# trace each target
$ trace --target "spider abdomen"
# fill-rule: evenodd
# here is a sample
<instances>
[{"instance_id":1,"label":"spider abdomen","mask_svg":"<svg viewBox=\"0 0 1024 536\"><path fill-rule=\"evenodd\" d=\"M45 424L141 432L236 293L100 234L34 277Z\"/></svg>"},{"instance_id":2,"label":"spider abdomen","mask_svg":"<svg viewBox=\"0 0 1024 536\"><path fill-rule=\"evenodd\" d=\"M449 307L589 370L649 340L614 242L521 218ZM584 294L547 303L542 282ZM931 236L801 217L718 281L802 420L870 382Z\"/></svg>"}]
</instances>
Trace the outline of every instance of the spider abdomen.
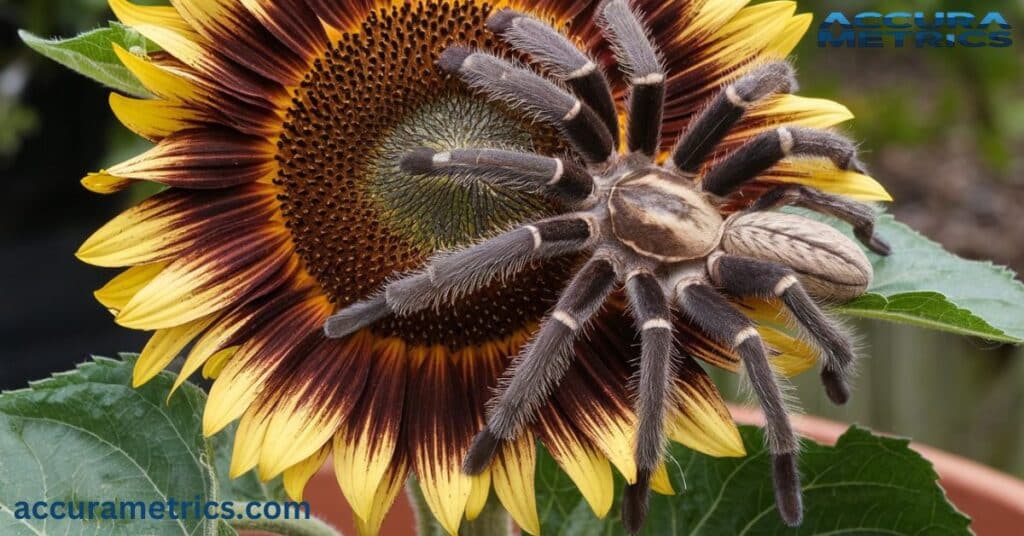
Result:
<instances>
[{"instance_id":1,"label":"spider abdomen","mask_svg":"<svg viewBox=\"0 0 1024 536\"><path fill-rule=\"evenodd\" d=\"M873 274L871 264L861 249L844 235L829 225L796 215L768 212L752 212L738 215L728 221L722 239L722 249L728 253L779 263L793 268L809 293L818 298L840 301L847 301L864 293L871 281Z\"/></svg>"},{"instance_id":2,"label":"spider abdomen","mask_svg":"<svg viewBox=\"0 0 1024 536\"><path fill-rule=\"evenodd\" d=\"M723 220L717 209L709 203L702 194L677 178L661 170L645 169L626 177L613 187L608 198L608 206L613 234L618 241L638 254L664 262L677 262L706 256L717 247L721 236Z\"/></svg>"}]
</instances>

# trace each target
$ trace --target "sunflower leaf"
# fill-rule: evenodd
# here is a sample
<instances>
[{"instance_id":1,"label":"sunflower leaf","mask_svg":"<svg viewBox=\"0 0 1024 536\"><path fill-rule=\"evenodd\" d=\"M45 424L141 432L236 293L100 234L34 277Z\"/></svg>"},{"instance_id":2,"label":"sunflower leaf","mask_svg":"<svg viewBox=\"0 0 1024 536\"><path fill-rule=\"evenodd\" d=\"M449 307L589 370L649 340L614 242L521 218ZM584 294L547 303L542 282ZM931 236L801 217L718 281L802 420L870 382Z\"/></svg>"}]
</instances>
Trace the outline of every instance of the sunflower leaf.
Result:
<instances>
[{"instance_id":1,"label":"sunflower leaf","mask_svg":"<svg viewBox=\"0 0 1024 536\"><path fill-rule=\"evenodd\" d=\"M745 426L740 430L749 455L744 458L712 458L673 443L669 468L677 494L673 496L652 495L649 517L643 534L689 534L694 536L728 534L902 534L969 535L969 519L951 505L936 482L937 476L930 463L909 447L909 440L878 436L864 429L852 426L833 446L823 446L805 440L800 462L804 490L805 518L801 528L790 528L783 524L775 509L770 465L760 428ZM597 519L565 474L560 471L547 453L539 462L537 484L543 535L622 535L618 499L606 519ZM622 483L618 478L616 498L621 495Z\"/></svg>"},{"instance_id":2,"label":"sunflower leaf","mask_svg":"<svg viewBox=\"0 0 1024 536\"><path fill-rule=\"evenodd\" d=\"M947 251L940 245L894 219L892 215L880 213L875 230L891 244L893 253L886 258L867 252L874 268L874 278L868 293L840 307L840 311L851 316L899 322L1007 343L1024 343L1024 310L1019 305L1024 302L1024 285L1010 269L987 262L966 260ZM827 220L852 238L849 226L832 220ZM792 211L799 214L825 220L821 217L804 211Z\"/></svg>"},{"instance_id":3,"label":"sunflower leaf","mask_svg":"<svg viewBox=\"0 0 1024 536\"><path fill-rule=\"evenodd\" d=\"M168 402L166 398L174 377L164 372L139 389L131 388L133 356L125 356L125 361L98 357L72 370L32 384L28 388L0 394L0 511L0 534L153 534L235 534L222 520L200 520L194 513L183 519L153 518L122 520L118 500L145 503L175 501L240 501L277 499L249 475L229 485L213 462L221 443L232 443L228 433L212 442L201 435L201 411L206 397L202 390L186 382ZM24 501L30 506L38 501L98 502L95 520L24 519ZM101 518L105 501L110 501L118 519Z\"/></svg>"},{"instance_id":4,"label":"sunflower leaf","mask_svg":"<svg viewBox=\"0 0 1024 536\"><path fill-rule=\"evenodd\" d=\"M19 36L25 44L40 54L65 66L72 70L114 89L131 95L144 97L149 95L138 80L118 59L113 48L115 44L134 53L143 54L157 50L156 46L136 31L117 23L111 22L108 28L101 28L83 33L75 37L63 39L43 39L24 30L19 30Z\"/></svg>"}]
</instances>

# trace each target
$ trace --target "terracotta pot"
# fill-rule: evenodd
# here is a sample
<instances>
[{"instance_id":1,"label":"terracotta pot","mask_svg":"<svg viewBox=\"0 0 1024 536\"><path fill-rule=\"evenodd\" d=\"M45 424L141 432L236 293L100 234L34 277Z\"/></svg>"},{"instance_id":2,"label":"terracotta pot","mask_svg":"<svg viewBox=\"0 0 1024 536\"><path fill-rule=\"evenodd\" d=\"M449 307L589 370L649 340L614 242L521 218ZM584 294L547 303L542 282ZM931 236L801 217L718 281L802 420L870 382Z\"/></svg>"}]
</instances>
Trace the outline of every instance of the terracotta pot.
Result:
<instances>
[{"instance_id":1,"label":"terracotta pot","mask_svg":"<svg viewBox=\"0 0 1024 536\"><path fill-rule=\"evenodd\" d=\"M934 464L949 498L961 510L973 518L973 529L979 536L1009 536L1022 534L1024 523L1024 482L972 461L915 443L912 447ZM346 535L356 534L351 513L342 497L329 463L310 481L305 493L315 515L337 527ZM800 434L821 443L832 444L849 426L809 416L795 416L793 420L794 426ZM415 534L415 518L406 496L402 494L385 520L381 534L385 536L401 536ZM763 418L759 410L745 407L730 407L738 423L763 425Z\"/></svg>"}]
</instances>

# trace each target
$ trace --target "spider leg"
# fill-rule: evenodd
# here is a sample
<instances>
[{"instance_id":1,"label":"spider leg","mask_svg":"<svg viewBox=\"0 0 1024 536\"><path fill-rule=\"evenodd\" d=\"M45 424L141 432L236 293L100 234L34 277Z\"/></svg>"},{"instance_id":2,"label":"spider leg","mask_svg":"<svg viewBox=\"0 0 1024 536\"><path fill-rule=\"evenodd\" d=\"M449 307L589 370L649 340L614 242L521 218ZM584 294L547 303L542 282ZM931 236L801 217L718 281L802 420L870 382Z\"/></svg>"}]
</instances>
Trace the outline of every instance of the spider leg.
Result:
<instances>
[{"instance_id":1,"label":"spider leg","mask_svg":"<svg viewBox=\"0 0 1024 536\"><path fill-rule=\"evenodd\" d=\"M608 36L619 64L628 78L631 86L627 132L627 145L631 153L639 152L652 160L658 150L664 103L666 75L659 54L651 40L645 27L636 14L624 0L608 0L600 8L599 24Z\"/></svg>"},{"instance_id":2,"label":"spider leg","mask_svg":"<svg viewBox=\"0 0 1024 536\"><path fill-rule=\"evenodd\" d=\"M458 76L473 89L480 91L490 98L527 111L540 120L556 125L589 164L603 164L612 156L613 140L609 131L596 112L577 98L534 72L514 65L493 55L473 51L467 48L455 46L444 50L438 62L441 68Z\"/></svg>"},{"instance_id":3,"label":"spider leg","mask_svg":"<svg viewBox=\"0 0 1024 536\"><path fill-rule=\"evenodd\" d=\"M672 151L672 161L676 169L686 174L695 176L704 162L714 149L726 136L732 128L742 117L748 107L768 96L777 93L790 93L796 90L797 84L791 64L781 61L766 64L751 71L723 88L707 108L693 121Z\"/></svg>"},{"instance_id":4,"label":"spider leg","mask_svg":"<svg viewBox=\"0 0 1024 536\"><path fill-rule=\"evenodd\" d=\"M505 375L505 379L489 413L487 425L474 439L463 464L463 471L468 474L479 474L490 464L501 441L514 439L524 425L531 421L537 408L545 401L551 390L562 379L570 364L570 351L579 331L599 309L614 288L616 277L612 264L607 258L595 257L586 263L571 281L558 301L551 316L544 320L536 336L522 351Z\"/></svg>"},{"instance_id":5,"label":"spider leg","mask_svg":"<svg viewBox=\"0 0 1024 536\"><path fill-rule=\"evenodd\" d=\"M827 194L816 189L801 185L783 185L770 190L759 198L748 210L756 211L770 209L788 205L798 206L833 216L852 225L856 237L867 247L879 255L888 256L891 252L891 247L885 239L875 233L875 212L867 205L839 196Z\"/></svg>"},{"instance_id":6,"label":"spider leg","mask_svg":"<svg viewBox=\"0 0 1024 536\"><path fill-rule=\"evenodd\" d=\"M402 170L408 173L426 175L465 174L480 178L493 184L550 195L572 205L579 204L589 198L593 191L594 180L581 166L570 160L496 149L461 148L445 152L437 152L430 148L420 147L406 154L400 164Z\"/></svg>"},{"instance_id":7,"label":"spider leg","mask_svg":"<svg viewBox=\"0 0 1024 536\"><path fill-rule=\"evenodd\" d=\"M689 279L681 281L676 287L677 301L683 314L709 336L732 347L741 359L766 418L766 437L773 464L773 475L776 503L782 519L790 526L798 526L802 519L802 503L800 477L796 464L799 445L784 404L781 388L769 364L763 342L752 322L715 290L706 284Z\"/></svg>"},{"instance_id":8,"label":"spider leg","mask_svg":"<svg viewBox=\"0 0 1024 536\"><path fill-rule=\"evenodd\" d=\"M665 441L664 425L666 406L669 396L672 373L673 334L668 301L657 279L650 272L638 271L627 276L626 291L641 338L642 346L636 404L638 423L635 456L637 467L637 482L626 486L623 497L622 517L625 528L631 534L636 534L642 526L647 514L651 475L662 461Z\"/></svg>"},{"instance_id":9,"label":"spider leg","mask_svg":"<svg viewBox=\"0 0 1024 536\"><path fill-rule=\"evenodd\" d=\"M503 9L490 16L486 26L494 33L499 35L514 48L528 54L553 76L564 83L589 106L596 112L612 136L614 146L619 144L618 114L608 80L594 61L578 49L569 39L549 25L511 9Z\"/></svg>"},{"instance_id":10,"label":"spider leg","mask_svg":"<svg viewBox=\"0 0 1024 536\"><path fill-rule=\"evenodd\" d=\"M864 166L857 158L857 152L853 142L842 136L828 131L798 127L780 127L759 135L738 149L723 161L707 172L702 181L702 189L713 194L724 196L743 184L755 178L784 158L791 156L824 157L829 159L840 169L866 173Z\"/></svg>"},{"instance_id":11,"label":"spider leg","mask_svg":"<svg viewBox=\"0 0 1024 536\"><path fill-rule=\"evenodd\" d=\"M849 398L848 378L856 358L851 341L828 317L808 294L792 269L779 264L745 257L729 255L720 255L709 260L709 270L715 283L737 296L756 296L781 299L810 340L821 349L824 359L820 378L829 397L835 404L845 404Z\"/></svg>"},{"instance_id":12,"label":"spider leg","mask_svg":"<svg viewBox=\"0 0 1024 536\"><path fill-rule=\"evenodd\" d=\"M520 271L531 261L562 255L587 248L597 236L596 223L589 215L572 214L545 220L518 228L462 250L436 256L423 270L387 283L382 292L364 301L353 304L327 319L323 329L329 338L340 338L368 326L390 314L404 315L449 303L499 278L508 277Z\"/></svg>"}]
</instances>

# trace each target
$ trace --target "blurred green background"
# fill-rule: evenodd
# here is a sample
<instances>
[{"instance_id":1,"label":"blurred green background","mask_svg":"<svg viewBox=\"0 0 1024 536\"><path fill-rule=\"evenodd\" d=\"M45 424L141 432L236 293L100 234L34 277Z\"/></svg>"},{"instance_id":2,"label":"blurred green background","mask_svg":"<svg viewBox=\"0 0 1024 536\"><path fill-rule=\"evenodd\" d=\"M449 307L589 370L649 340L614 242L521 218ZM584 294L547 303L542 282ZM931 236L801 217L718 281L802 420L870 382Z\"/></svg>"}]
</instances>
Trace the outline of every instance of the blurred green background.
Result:
<instances>
[{"instance_id":1,"label":"blurred green background","mask_svg":"<svg viewBox=\"0 0 1024 536\"><path fill-rule=\"evenodd\" d=\"M67 36L102 25L111 17L103 0L0 0L0 178L3 184L3 209L0 213L0 293L5 307L0 307L0 388L15 388L86 359L88 353L107 354L141 348L146 335L116 327L90 294L113 273L78 263L72 253L90 232L145 192L100 196L88 193L76 183L82 175L141 151L146 145L117 124L108 110L106 90L25 49L15 33L20 27L42 36ZM1024 271L1024 43L1016 27L1013 47L998 49L817 49L814 25L795 55L804 95L835 99L849 106L858 118L846 129L862 143L863 157L897 200L892 208L897 217L964 257L993 260ZM903 434L1024 477L1024 350L915 328L872 322L858 322L865 357L853 402L844 409L828 405L813 373L795 380L805 412ZM830 11L1001 11L1014 26L1024 20L1024 2L1013 0L892 2L844 0L799 1L800 11L813 13L817 24ZM735 378L720 376L723 392L738 397Z\"/></svg>"}]
</instances>

